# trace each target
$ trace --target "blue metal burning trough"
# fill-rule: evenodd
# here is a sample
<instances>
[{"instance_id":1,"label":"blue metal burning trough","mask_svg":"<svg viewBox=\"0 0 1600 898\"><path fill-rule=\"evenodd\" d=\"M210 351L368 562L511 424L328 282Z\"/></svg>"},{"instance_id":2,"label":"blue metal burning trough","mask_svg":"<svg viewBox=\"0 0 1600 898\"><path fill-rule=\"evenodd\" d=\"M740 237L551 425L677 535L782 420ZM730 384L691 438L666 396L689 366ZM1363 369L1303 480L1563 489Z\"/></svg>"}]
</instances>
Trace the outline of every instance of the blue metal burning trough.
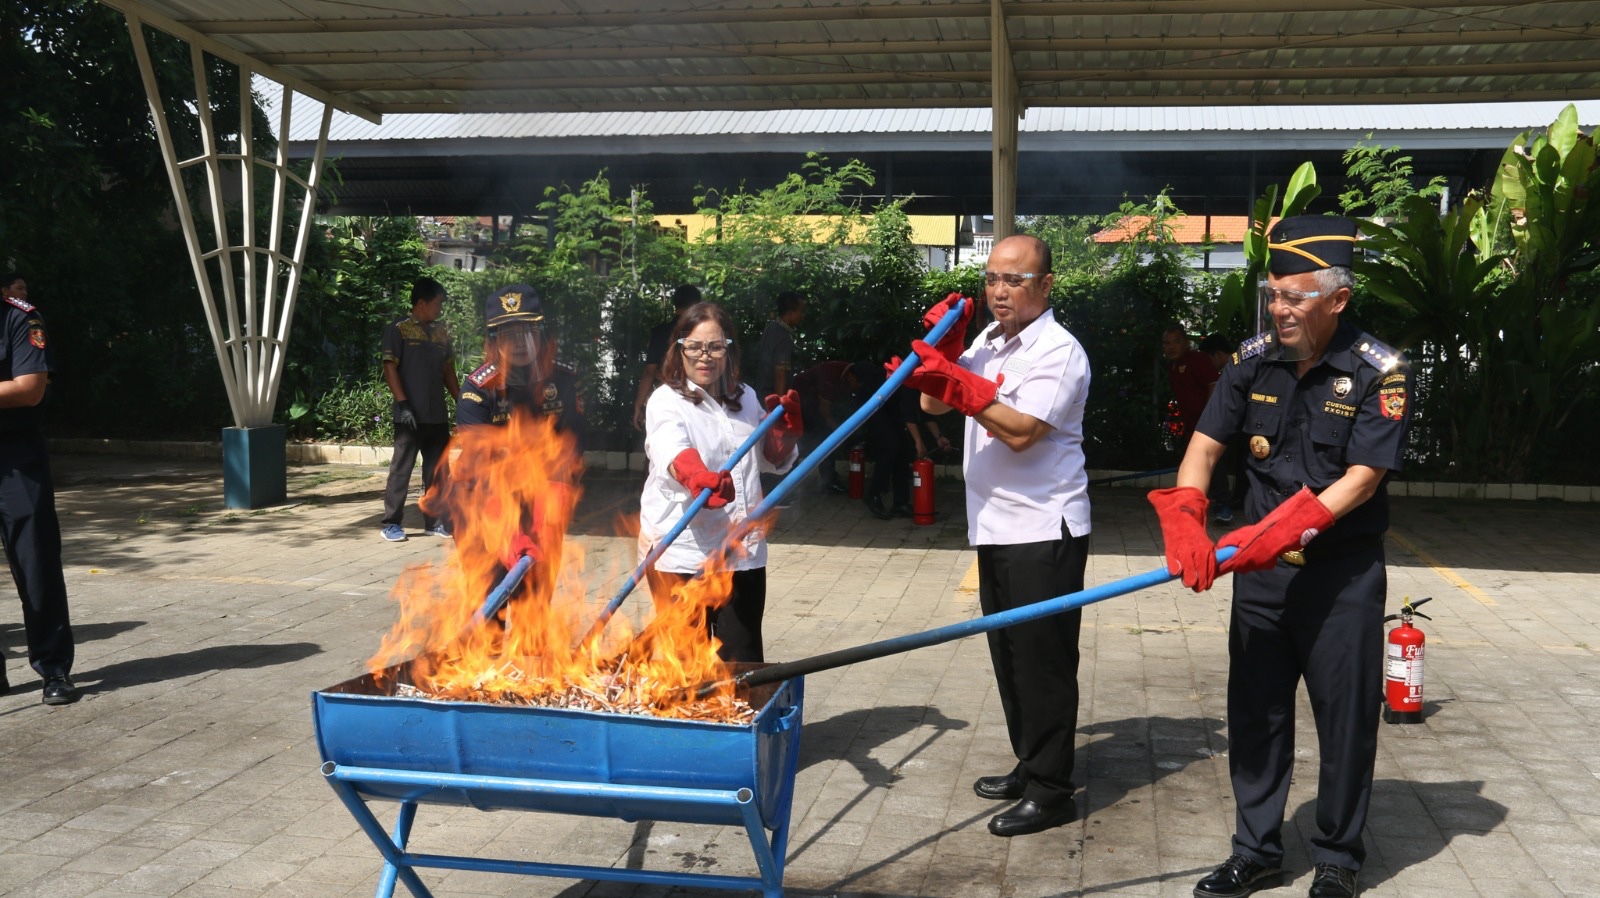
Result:
<instances>
[{"instance_id":1,"label":"blue metal burning trough","mask_svg":"<svg viewBox=\"0 0 1600 898\"><path fill-rule=\"evenodd\" d=\"M453 869L760 891L765 898L780 898L802 716L803 678L752 689L744 696L758 712L750 724L734 724L538 707L399 697L370 674L313 693L314 724L324 775L386 861L376 898L391 898L397 879L417 898L432 896L417 874L417 868ZM626 869L413 853L405 849L419 803L469 806L484 810L517 809L638 820L743 826L761 874L757 877ZM400 803L393 833L386 833L368 804L373 799ZM392 668L382 683L394 683L401 670ZM738 665L747 671L764 665Z\"/></svg>"}]
</instances>

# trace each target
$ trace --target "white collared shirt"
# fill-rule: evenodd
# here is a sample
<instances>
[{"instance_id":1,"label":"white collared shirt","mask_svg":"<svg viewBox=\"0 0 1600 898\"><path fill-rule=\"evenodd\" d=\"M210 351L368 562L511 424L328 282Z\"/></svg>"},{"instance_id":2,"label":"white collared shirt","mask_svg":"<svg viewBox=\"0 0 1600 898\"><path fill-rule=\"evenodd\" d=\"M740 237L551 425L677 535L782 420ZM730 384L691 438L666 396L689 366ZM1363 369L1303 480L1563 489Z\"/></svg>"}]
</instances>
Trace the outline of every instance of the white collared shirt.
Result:
<instances>
[{"instance_id":1,"label":"white collared shirt","mask_svg":"<svg viewBox=\"0 0 1600 898\"><path fill-rule=\"evenodd\" d=\"M1004 374L997 396L998 402L1050 425L1054 429L1027 449L1016 453L970 418L966 421L963 468L966 485L969 542L974 545L1011 545L1060 539L1063 520L1074 537L1088 534L1091 528L1083 438L1083 420L1090 379L1089 363L1083 348L1048 309L1013 338L1007 340L999 323L991 324L960 357L961 366L991 381Z\"/></svg>"},{"instance_id":2,"label":"white collared shirt","mask_svg":"<svg viewBox=\"0 0 1600 898\"><path fill-rule=\"evenodd\" d=\"M720 470L766 416L751 386L742 385L741 408L737 413L721 405L704 390L690 382L689 387L702 397L697 405L666 385L658 386L646 404L645 447L650 467L642 494L638 556L642 561L653 545L677 523L696 497L670 474L668 467L685 448L696 448L708 470ZM657 561L656 570L692 575L710 553L720 549L733 525L743 521L764 496L759 474L789 471L799 453L795 449L780 467L767 461L760 441L731 470L736 497L722 508L703 507ZM765 567L767 550L762 528L756 527L744 536L742 550L729 559L732 570L750 570Z\"/></svg>"}]
</instances>

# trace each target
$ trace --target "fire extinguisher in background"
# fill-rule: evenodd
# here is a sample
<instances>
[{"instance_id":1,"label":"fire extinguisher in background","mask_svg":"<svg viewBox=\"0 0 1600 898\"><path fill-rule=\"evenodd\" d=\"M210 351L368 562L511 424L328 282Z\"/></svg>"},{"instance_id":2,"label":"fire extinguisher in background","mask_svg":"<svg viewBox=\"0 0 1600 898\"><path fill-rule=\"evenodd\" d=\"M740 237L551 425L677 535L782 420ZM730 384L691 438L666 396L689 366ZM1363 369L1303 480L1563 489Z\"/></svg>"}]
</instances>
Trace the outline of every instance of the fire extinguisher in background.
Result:
<instances>
[{"instance_id":1,"label":"fire extinguisher in background","mask_svg":"<svg viewBox=\"0 0 1600 898\"><path fill-rule=\"evenodd\" d=\"M865 472L866 458L864 449L858 445L850 451L848 458L848 475L847 494L850 499L860 499L864 496L865 488Z\"/></svg>"},{"instance_id":2,"label":"fire extinguisher in background","mask_svg":"<svg viewBox=\"0 0 1600 898\"><path fill-rule=\"evenodd\" d=\"M1431 620L1429 616L1415 609L1432 598L1425 598L1413 603L1407 597L1403 602L1399 613L1385 616L1385 623L1397 620L1401 623L1388 632L1386 646L1384 722L1392 724L1410 724L1423 722L1423 709L1425 634L1413 625L1413 616Z\"/></svg>"},{"instance_id":3,"label":"fire extinguisher in background","mask_svg":"<svg viewBox=\"0 0 1600 898\"><path fill-rule=\"evenodd\" d=\"M934 480L934 464L932 459L923 457L912 462L913 484L913 522L918 525L931 525L935 523Z\"/></svg>"}]
</instances>

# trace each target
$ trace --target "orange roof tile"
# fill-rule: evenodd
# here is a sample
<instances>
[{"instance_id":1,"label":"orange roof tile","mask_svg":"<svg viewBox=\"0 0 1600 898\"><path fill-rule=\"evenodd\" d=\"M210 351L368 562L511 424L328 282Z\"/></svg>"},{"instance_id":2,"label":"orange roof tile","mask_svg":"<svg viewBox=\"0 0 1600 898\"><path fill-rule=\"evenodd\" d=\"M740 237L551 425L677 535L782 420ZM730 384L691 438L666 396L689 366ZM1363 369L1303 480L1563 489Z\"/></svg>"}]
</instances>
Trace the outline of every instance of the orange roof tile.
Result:
<instances>
[{"instance_id":1,"label":"orange roof tile","mask_svg":"<svg viewBox=\"0 0 1600 898\"><path fill-rule=\"evenodd\" d=\"M1175 215L1165 221L1177 243L1188 245L1199 245L1207 242L1218 243L1242 243L1249 226L1249 217L1241 215L1214 215L1210 217L1193 215ZM1150 224L1152 217L1145 215L1126 216L1116 224L1095 234L1092 239L1098 243L1115 243L1128 241ZM1206 239L1209 231L1210 241Z\"/></svg>"}]
</instances>

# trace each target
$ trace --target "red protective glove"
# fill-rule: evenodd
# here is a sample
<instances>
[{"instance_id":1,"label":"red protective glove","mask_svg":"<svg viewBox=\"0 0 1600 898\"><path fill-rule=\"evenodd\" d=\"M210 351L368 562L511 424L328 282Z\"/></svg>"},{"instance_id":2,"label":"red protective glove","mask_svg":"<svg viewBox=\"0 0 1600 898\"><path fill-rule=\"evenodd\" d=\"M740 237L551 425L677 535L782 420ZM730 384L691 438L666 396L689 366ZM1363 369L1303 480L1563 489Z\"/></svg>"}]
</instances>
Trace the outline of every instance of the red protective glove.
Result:
<instances>
[{"instance_id":1,"label":"red protective glove","mask_svg":"<svg viewBox=\"0 0 1600 898\"><path fill-rule=\"evenodd\" d=\"M906 384L942 402L970 417L976 415L995 401L998 389L1004 378L1003 374L995 381L990 381L957 365L923 341L917 340L911 344L920 360L920 366L906 379ZM892 375L898 368L902 361L898 355L885 364L885 369Z\"/></svg>"},{"instance_id":2,"label":"red protective glove","mask_svg":"<svg viewBox=\"0 0 1600 898\"><path fill-rule=\"evenodd\" d=\"M966 300L961 315L941 340L935 346L949 361L955 362L964 349L966 329L973 316L977 304L974 300L962 297L959 293L951 292L945 299L928 310L922 320L925 329L931 331L957 303Z\"/></svg>"},{"instance_id":3,"label":"red protective glove","mask_svg":"<svg viewBox=\"0 0 1600 898\"><path fill-rule=\"evenodd\" d=\"M1181 575L1183 584L1197 592L1205 591L1212 586L1218 571L1214 546L1206 530L1206 516L1208 501L1201 491L1193 487L1175 487L1151 491L1147 497L1157 511L1164 542L1168 574Z\"/></svg>"},{"instance_id":4,"label":"red protective glove","mask_svg":"<svg viewBox=\"0 0 1600 898\"><path fill-rule=\"evenodd\" d=\"M1237 529L1218 542L1218 548L1233 546L1239 551L1218 568L1223 573L1263 570L1273 567L1279 555L1288 550L1303 548L1321 532L1332 526L1336 520L1332 514L1308 488L1303 488L1279 506L1258 523Z\"/></svg>"},{"instance_id":5,"label":"red protective glove","mask_svg":"<svg viewBox=\"0 0 1600 898\"><path fill-rule=\"evenodd\" d=\"M764 442L764 454L770 463L779 464L786 460L794 449L803 433L803 427L799 394L791 389L783 395L771 394L766 397L763 407L770 413L777 405L782 404L784 412L782 416L767 433Z\"/></svg>"},{"instance_id":6,"label":"red protective glove","mask_svg":"<svg viewBox=\"0 0 1600 898\"><path fill-rule=\"evenodd\" d=\"M692 447L679 452L671 464L671 470L674 477L696 497L702 490L709 489L713 492L705 506L715 509L724 506L735 497L734 485L731 473L707 469L698 451Z\"/></svg>"},{"instance_id":7,"label":"red protective glove","mask_svg":"<svg viewBox=\"0 0 1600 898\"><path fill-rule=\"evenodd\" d=\"M509 570L524 556L529 556L536 565L543 560L542 552L532 535L527 533L518 533L513 539L507 552L501 559L502 565Z\"/></svg>"},{"instance_id":8,"label":"red protective glove","mask_svg":"<svg viewBox=\"0 0 1600 898\"><path fill-rule=\"evenodd\" d=\"M527 524L524 530L518 532L513 538L501 558L502 565L509 570L525 555L532 558L535 565L543 561L543 553L538 541L543 530L543 506L540 502L527 506ZM491 497L494 512L498 514L498 497Z\"/></svg>"}]
</instances>

